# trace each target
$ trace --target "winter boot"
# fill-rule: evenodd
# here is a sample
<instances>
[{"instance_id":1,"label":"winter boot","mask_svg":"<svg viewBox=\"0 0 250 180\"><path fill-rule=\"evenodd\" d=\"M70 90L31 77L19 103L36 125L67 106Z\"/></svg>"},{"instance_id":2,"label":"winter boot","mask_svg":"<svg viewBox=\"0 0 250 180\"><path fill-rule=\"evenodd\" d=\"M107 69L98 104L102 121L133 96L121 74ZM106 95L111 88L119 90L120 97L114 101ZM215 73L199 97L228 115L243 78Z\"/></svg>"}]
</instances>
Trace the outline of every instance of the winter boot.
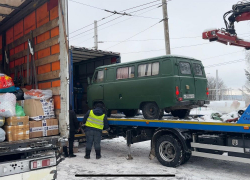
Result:
<instances>
[{"instance_id":1,"label":"winter boot","mask_svg":"<svg viewBox=\"0 0 250 180\"><path fill-rule=\"evenodd\" d=\"M90 156L91 150L86 150L86 155L83 157L86 159L90 159Z\"/></svg>"},{"instance_id":2,"label":"winter boot","mask_svg":"<svg viewBox=\"0 0 250 180\"><path fill-rule=\"evenodd\" d=\"M96 150L96 159L100 159L101 157L101 150Z\"/></svg>"},{"instance_id":3,"label":"winter boot","mask_svg":"<svg viewBox=\"0 0 250 180\"><path fill-rule=\"evenodd\" d=\"M63 148L64 156L67 157L69 156L67 148L67 146L63 146Z\"/></svg>"},{"instance_id":4,"label":"winter boot","mask_svg":"<svg viewBox=\"0 0 250 180\"><path fill-rule=\"evenodd\" d=\"M75 157L77 156L73 154L69 154L69 157Z\"/></svg>"}]
</instances>

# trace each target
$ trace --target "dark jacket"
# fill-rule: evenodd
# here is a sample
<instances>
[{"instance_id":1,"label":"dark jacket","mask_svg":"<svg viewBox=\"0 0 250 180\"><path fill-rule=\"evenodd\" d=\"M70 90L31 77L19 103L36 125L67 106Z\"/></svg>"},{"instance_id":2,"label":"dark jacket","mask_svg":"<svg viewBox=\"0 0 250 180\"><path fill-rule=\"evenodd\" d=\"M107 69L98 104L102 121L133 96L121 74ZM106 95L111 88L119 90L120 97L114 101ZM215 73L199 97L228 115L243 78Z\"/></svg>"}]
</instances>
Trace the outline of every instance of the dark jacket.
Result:
<instances>
[{"instance_id":1,"label":"dark jacket","mask_svg":"<svg viewBox=\"0 0 250 180\"><path fill-rule=\"evenodd\" d=\"M75 132L79 127L79 121L77 119L75 112L73 110L69 110L69 119L70 129L70 133L75 133Z\"/></svg>"},{"instance_id":2,"label":"dark jacket","mask_svg":"<svg viewBox=\"0 0 250 180\"><path fill-rule=\"evenodd\" d=\"M97 116L102 116L104 114L102 109L98 107L94 109L93 108L93 113ZM107 116L105 114L104 121L104 126L103 130L105 130L109 128L109 125L107 120ZM84 129L85 132L89 130L102 131L102 130L96 128L90 127L85 126ZM88 116L89 118L90 111L90 109L85 115L83 120L83 124L86 124L87 120Z\"/></svg>"}]
</instances>

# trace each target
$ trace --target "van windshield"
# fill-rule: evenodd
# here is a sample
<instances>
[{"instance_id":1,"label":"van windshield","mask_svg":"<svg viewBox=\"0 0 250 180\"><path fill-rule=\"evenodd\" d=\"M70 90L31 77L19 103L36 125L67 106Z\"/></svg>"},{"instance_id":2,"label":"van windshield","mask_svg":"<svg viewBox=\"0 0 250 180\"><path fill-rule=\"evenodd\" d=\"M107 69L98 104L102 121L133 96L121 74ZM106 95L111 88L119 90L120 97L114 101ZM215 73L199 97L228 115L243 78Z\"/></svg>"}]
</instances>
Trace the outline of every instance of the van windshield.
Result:
<instances>
[{"instance_id":1,"label":"van windshield","mask_svg":"<svg viewBox=\"0 0 250 180\"><path fill-rule=\"evenodd\" d=\"M190 64L186 62L180 62L179 65L181 73L182 74L191 74L191 71Z\"/></svg>"}]
</instances>

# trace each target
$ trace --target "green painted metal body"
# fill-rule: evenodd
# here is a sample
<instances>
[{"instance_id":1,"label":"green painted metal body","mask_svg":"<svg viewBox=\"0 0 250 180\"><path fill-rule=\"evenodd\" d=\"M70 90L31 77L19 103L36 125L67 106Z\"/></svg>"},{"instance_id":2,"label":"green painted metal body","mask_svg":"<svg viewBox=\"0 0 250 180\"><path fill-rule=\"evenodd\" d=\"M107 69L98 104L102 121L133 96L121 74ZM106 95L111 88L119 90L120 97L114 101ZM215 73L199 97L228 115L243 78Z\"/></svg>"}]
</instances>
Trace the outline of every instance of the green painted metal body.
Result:
<instances>
[{"instance_id":1,"label":"green painted metal body","mask_svg":"<svg viewBox=\"0 0 250 180\"><path fill-rule=\"evenodd\" d=\"M190 58L168 55L170 56L164 56L142 60L131 62L98 67L95 72L95 75L99 70L104 70L104 78L103 82L94 82L93 79L88 87L87 98L89 107L93 108L94 103L99 102L103 102L106 108L114 110L125 109L140 109L143 102L156 102L160 109L167 108L173 108L175 107L180 109L180 105L176 93L176 86L178 86L180 93L178 97L182 97L186 94L194 94L195 98L188 98L182 100L190 103L190 105L202 100L203 101L207 100L206 90L207 86L207 81L203 66L201 61ZM151 63L155 62L159 62L159 74L154 76L138 77L138 67L140 64ZM122 79L116 79L117 69L123 67L130 67L135 66L135 73L134 78ZM188 62L191 67L191 74L189 75L182 74L180 71L179 62ZM202 75L195 75L193 67L193 63L202 65Z\"/></svg>"}]
</instances>

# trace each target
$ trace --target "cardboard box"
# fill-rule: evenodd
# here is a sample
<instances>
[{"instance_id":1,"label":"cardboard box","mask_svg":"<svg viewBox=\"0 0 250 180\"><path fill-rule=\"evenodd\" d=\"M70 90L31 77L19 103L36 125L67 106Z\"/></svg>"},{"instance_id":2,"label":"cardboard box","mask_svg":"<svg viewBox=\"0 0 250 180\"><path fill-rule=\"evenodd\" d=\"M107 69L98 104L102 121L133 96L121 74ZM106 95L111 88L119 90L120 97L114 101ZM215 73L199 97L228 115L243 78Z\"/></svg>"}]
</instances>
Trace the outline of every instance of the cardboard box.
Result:
<instances>
[{"instance_id":1,"label":"cardboard box","mask_svg":"<svg viewBox=\"0 0 250 180\"><path fill-rule=\"evenodd\" d=\"M52 98L47 100L41 99L30 99L19 101L17 101L18 104L23 107L25 114L31 118L31 119L36 120L48 119L55 118L54 107L54 102Z\"/></svg>"},{"instance_id":2,"label":"cardboard box","mask_svg":"<svg viewBox=\"0 0 250 180\"><path fill-rule=\"evenodd\" d=\"M58 135L59 133L58 124L58 120L56 119L45 119L47 120L35 121L30 121L29 123L30 129L30 138L40 137L47 136Z\"/></svg>"},{"instance_id":3,"label":"cardboard box","mask_svg":"<svg viewBox=\"0 0 250 180\"><path fill-rule=\"evenodd\" d=\"M12 116L14 117L10 117L6 119L6 125L8 126L12 126L25 125L29 125L29 116L21 116L23 117Z\"/></svg>"},{"instance_id":4,"label":"cardboard box","mask_svg":"<svg viewBox=\"0 0 250 180\"><path fill-rule=\"evenodd\" d=\"M17 126L4 126L4 129L6 133L6 140L9 141L15 141L29 139L29 125L19 125Z\"/></svg>"}]
</instances>

